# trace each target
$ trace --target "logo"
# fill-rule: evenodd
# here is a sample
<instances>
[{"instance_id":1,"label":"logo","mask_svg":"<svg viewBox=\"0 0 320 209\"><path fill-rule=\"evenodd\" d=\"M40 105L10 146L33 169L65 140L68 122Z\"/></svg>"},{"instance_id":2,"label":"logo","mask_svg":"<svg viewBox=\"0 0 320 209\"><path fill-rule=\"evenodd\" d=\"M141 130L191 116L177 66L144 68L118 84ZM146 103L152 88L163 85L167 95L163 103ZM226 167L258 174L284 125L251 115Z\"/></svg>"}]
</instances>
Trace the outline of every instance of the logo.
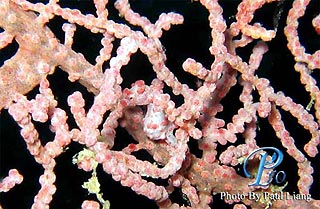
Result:
<instances>
[{"instance_id":1,"label":"logo","mask_svg":"<svg viewBox=\"0 0 320 209\"><path fill-rule=\"evenodd\" d=\"M283 153L278 149L274 147L264 147L257 149L250 153L246 159L244 161L243 167L244 173L247 178L252 178L252 175L248 173L247 168L248 161L256 155L259 154L261 156L259 165L255 180L255 182L251 184L248 185L251 186L267 186L275 179L276 183L279 184L283 183L285 181L286 175L284 171L280 171L278 172L274 169L280 165L283 160ZM269 176L268 180L265 182L261 182L261 178L263 173L266 170L270 170L268 174ZM265 151L271 151L273 152L272 156L268 154L269 153ZM269 156L271 156L271 160L270 158Z\"/></svg>"}]
</instances>

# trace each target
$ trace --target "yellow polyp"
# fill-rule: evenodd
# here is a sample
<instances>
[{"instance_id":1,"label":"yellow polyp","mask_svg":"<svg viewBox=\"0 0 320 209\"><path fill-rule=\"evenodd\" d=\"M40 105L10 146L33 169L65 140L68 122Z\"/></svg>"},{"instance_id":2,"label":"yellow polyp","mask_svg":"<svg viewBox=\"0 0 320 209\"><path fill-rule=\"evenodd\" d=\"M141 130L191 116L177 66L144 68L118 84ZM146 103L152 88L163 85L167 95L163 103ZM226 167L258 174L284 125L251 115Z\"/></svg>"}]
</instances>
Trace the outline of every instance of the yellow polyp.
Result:
<instances>
[{"instance_id":1,"label":"yellow polyp","mask_svg":"<svg viewBox=\"0 0 320 209\"><path fill-rule=\"evenodd\" d=\"M102 195L103 195L100 191L100 185L99 181L97 177L96 169L98 165L98 163L95 159L95 154L94 152L86 148L84 149L74 156L72 160L73 164L75 164L79 163L84 160L90 159L90 158L94 160L94 162L92 174L91 178L88 179L88 181L84 182L82 186L85 190L86 188L90 194L95 194L98 200L103 207L102 209L109 209L110 207L110 203L108 200L104 200Z\"/></svg>"},{"instance_id":2,"label":"yellow polyp","mask_svg":"<svg viewBox=\"0 0 320 209\"><path fill-rule=\"evenodd\" d=\"M110 202L108 200L104 200L102 196L102 193L100 193L100 184L96 175L96 170L94 170L91 178L81 186L86 189L87 189L89 193L94 194L95 194L99 202L103 205L103 209L109 209L110 207Z\"/></svg>"},{"instance_id":3,"label":"yellow polyp","mask_svg":"<svg viewBox=\"0 0 320 209\"><path fill-rule=\"evenodd\" d=\"M238 162L239 164L243 164L246 158L246 156L244 156L239 158L238 157Z\"/></svg>"},{"instance_id":4,"label":"yellow polyp","mask_svg":"<svg viewBox=\"0 0 320 209\"><path fill-rule=\"evenodd\" d=\"M95 156L94 152L88 149L84 149L78 153L74 156L73 155L72 162L73 164L77 164L87 159L94 159L94 163L93 168L95 170L98 164L99 163L95 161Z\"/></svg>"},{"instance_id":5,"label":"yellow polyp","mask_svg":"<svg viewBox=\"0 0 320 209\"><path fill-rule=\"evenodd\" d=\"M307 111L310 111L311 108L314 104L315 99L315 95L312 94L311 97L311 99L306 108Z\"/></svg>"},{"instance_id":6,"label":"yellow polyp","mask_svg":"<svg viewBox=\"0 0 320 209\"><path fill-rule=\"evenodd\" d=\"M287 186L288 182L286 182L283 186L271 185L269 186L271 187L269 187L272 192L278 192L283 191L283 189Z\"/></svg>"},{"instance_id":7,"label":"yellow polyp","mask_svg":"<svg viewBox=\"0 0 320 209\"><path fill-rule=\"evenodd\" d=\"M89 193L94 194L99 194L100 190L100 185L98 181L98 179L94 174L89 180L82 185L83 188L87 189Z\"/></svg>"},{"instance_id":8,"label":"yellow polyp","mask_svg":"<svg viewBox=\"0 0 320 209\"><path fill-rule=\"evenodd\" d=\"M286 182L283 186L279 186L271 184L270 185L268 189L269 191L270 189L271 193L273 193L282 192L285 187L287 186L288 182ZM264 203L262 204L267 204L265 208L263 209L269 209L272 205L272 201L275 201L273 200L268 198L268 196L266 199L264 195L261 195L261 199L260 197L259 202Z\"/></svg>"}]
</instances>

